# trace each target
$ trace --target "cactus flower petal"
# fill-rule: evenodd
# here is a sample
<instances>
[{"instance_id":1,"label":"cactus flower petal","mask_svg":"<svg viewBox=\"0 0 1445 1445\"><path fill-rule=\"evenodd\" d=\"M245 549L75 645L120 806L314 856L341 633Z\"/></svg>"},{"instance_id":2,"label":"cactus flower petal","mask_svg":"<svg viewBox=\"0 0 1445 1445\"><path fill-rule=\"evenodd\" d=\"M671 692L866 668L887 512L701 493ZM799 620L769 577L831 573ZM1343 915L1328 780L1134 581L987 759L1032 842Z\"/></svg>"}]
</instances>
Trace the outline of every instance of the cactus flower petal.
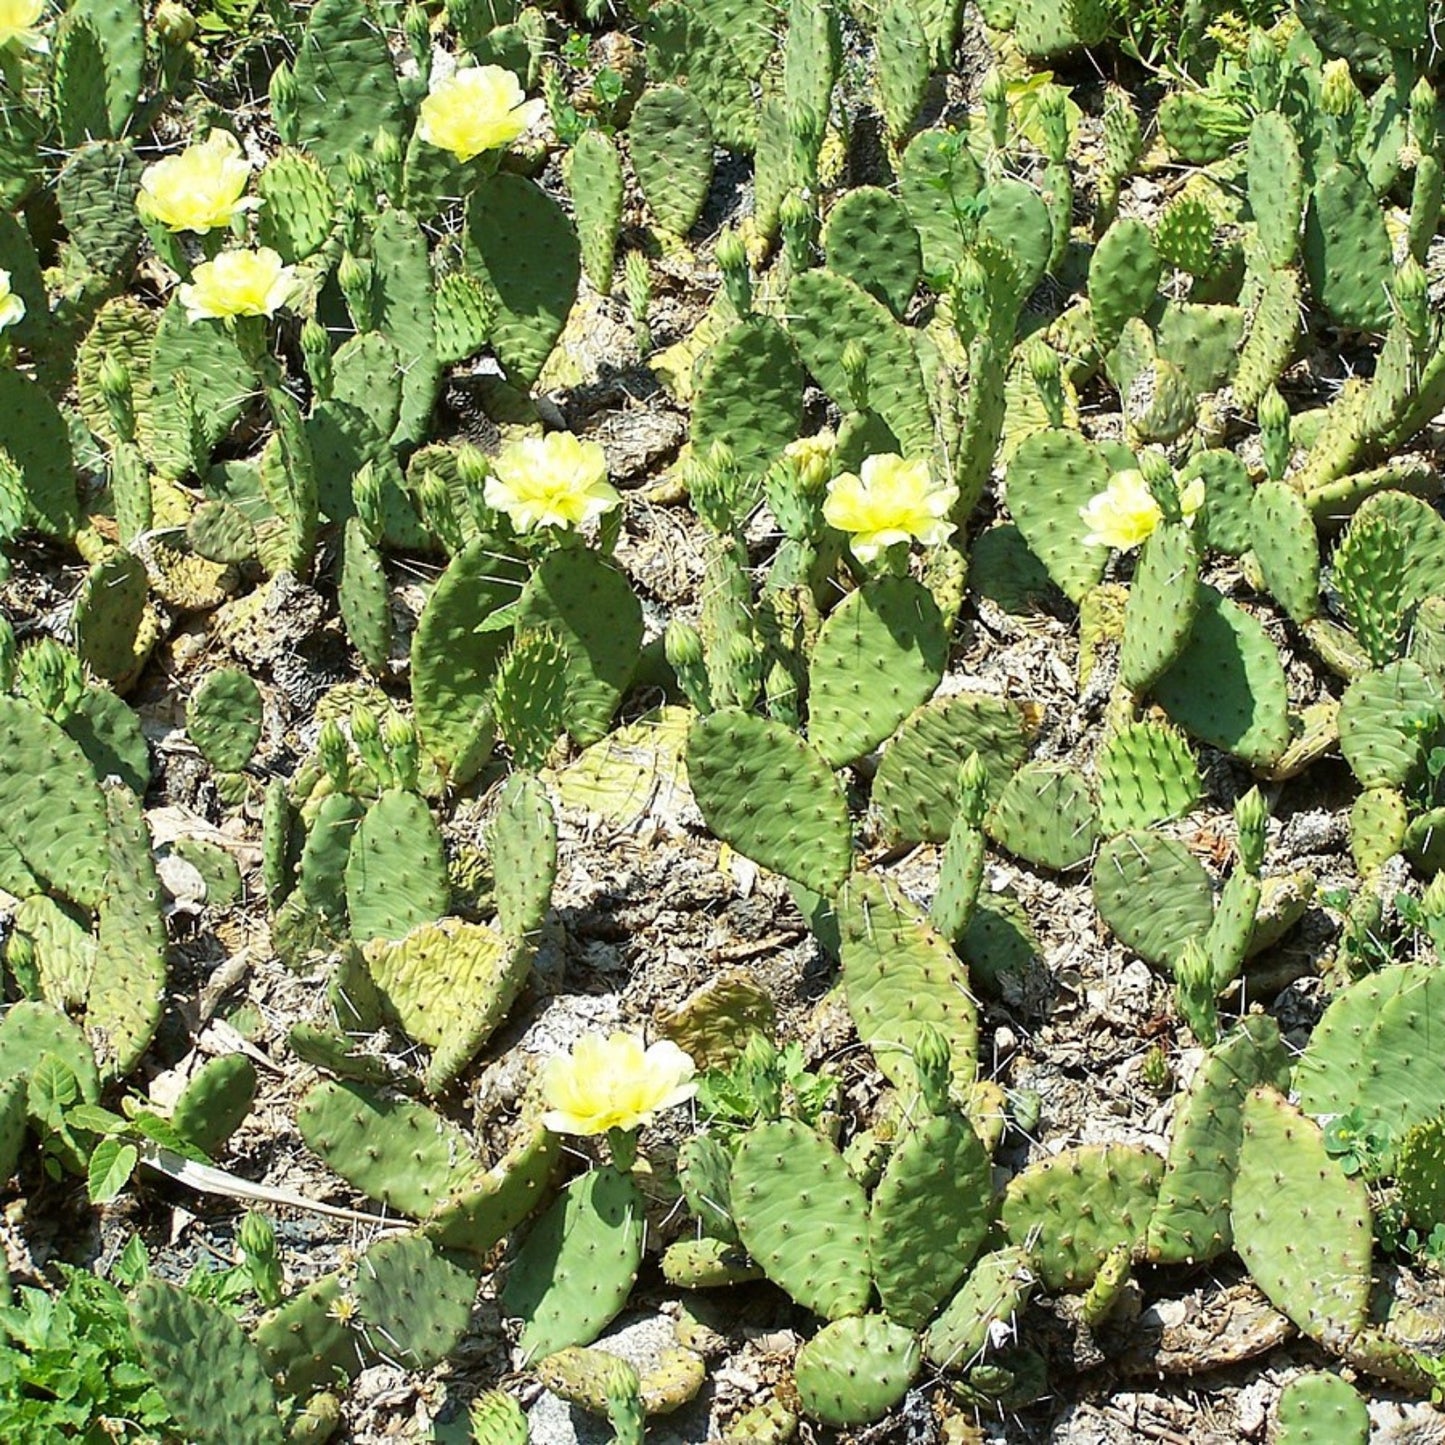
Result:
<instances>
[{"instance_id":1,"label":"cactus flower petal","mask_svg":"<svg viewBox=\"0 0 1445 1445\"><path fill-rule=\"evenodd\" d=\"M200 264L195 268L192 281L179 287L180 300L190 322L206 318L222 319L245 316L271 316L294 296L298 280L296 268L284 265L279 253L264 247L253 251L241 250L223 252L212 261Z\"/></svg>"},{"instance_id":2,"label":"cactus flower petal","mask_svg":"<svg viewBox=\"0 0 1445 1445\"><path fill-rule=\"evenodd\" d=\"M505 513L519 533L543 526L573 528L591 521L620 504L620 497L608 481L605 452L597 443L584 441L565 431L525 438L504 447L492 463L483 493L487 505Z\"/></svg>"},{"instance_id":3,"label":"cactus flower petal","mask_svg":"<svg viewBox=\"0 0 1445 1445\"><path fill-rule=\"evenodd\" d=\"M202 234L229 226L236 215L261 205L259 199L243 197L252 169L235 137L228 132L214 129L203 142L148 166L143 172L137 204L141 214L173 231L189 231Z\"/></svg>"},{"instance_id":4,"label":"cactus flower petal","mask_svg":"<svg viewBox=\"0 0 1445 1445\"><path fill-rule=\"evenodd\" d=\"M11 287L11 276L9 271L0 269L0 331L16 324L25 317L26 311L23 299L14 293Z\"/></svg>"},{"instance_id":5,"label":"cactus flower petal","mask_svg":"<svg viewBox=\"0 0 1445 1445\"><path fill-rule=\"evenodd\" d=\"M1139 546L1152 534L1161 519L1161 512L1142 471L1127 469L1115 473L1104 491L1094 496L1080 511L1080 516L1088 530L1084 543L1129 551ZM1180 507L1185 520L1191 522L1202 506L1204 499L1204 481L1197 476L1180 491Z\"/></svg>"},{"instance_id":6,"label":"cactus flower petal","mask_svg":"<svg viewBox=\"0 0 1445 1445\"><path fill-rule=\"evenodd\" d=\"M925 458L906 459L893 453L864 458L859 474L846 473L830 481L823 511L828 524L851 535L851 548L860 561L869 562L889 546L914 540L931 547L947 541L956 528L948 516L959 495L956 485L935 481Z\"/></svg>"},{"instance_id":7,"label":"cactus flower petal","mask_svg":"<svg viewBox=\"0 0 1445 1445\"><path fill-rule=\"evenodd\" d=\"M46 7L45 0L0 0L0 48L14 46L40 53L48 52L48 42L38 28Z\"/></svg>"},{"instance_id":8,"label":"cactus flower petal","mask_svg":"<svg viewBox=\"0 0 1445 1445\"><path fill-rule=\"evenodd\" d=\"M539 121L546 107L541 100L527 101L515 75L504 67L490 65L463 69L435 83L420 107L418 134L422 141L452 153L463 163L488 151L505 149Z\"/></svg>"},{"instance_id":9,"label":"cactus flower petal","mask_svg":"<svg viewBox=\"0 0 1445 1445\"><path fill-rule=\"evenodd\" d=\"M696 1091L693 1060L675 1044L661 1040L645 1048L640 1036L619 1032L607 1037L592 1033L579 1038L570 1054L550 1059L543 1070L543 1092L550 1109L543 1115L543 1125L556 1132L587 1136L603 1134L613 1129L633 1130L650 1121L657 1113L689 1100Z\"/></svg>"}]
</instances>

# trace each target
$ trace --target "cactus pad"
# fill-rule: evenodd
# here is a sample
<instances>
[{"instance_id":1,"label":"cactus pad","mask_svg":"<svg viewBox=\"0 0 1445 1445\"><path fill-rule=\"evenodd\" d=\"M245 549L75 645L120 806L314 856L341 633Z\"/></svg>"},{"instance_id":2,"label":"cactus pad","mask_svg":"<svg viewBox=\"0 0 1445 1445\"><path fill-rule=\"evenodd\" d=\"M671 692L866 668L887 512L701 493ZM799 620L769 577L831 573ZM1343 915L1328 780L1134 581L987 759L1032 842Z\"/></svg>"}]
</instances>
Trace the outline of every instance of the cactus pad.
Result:
<instances>
[{"instance_id":1,"label":"cactus pad","mask_svg":"<svg viewBox=\"0 0 1445 1445\"><path fill-rule=\"evenodd\" d=\"M1275 1022L1263 1015L1243 1019L1241 1027L1209 1052L1176 1107L1167 1163L1147 1237L1147 1254L1152 1262L1204 1262L1226 1251L1231 1243L1230 1196L1243 1136L1242 1109L1248 1090L1262 1083L1281 1087L1288 1077L1288 1059Z\"/></svg>"},{"instance_id":2,"label":"cactus pad","mask_svg":"<svg viewBox=\"0 0 1445 1445\"><path fill-rule=\"evenodd\" d=\"M810 1339L799 1352L795 1367L795 1382L802 1407L809 1416L836 1427L862 1426L879 1419L901 1402L922 1364L917 1338L911 1331L880 1315L862 1315L834 1321Z\"/></svg>"},{"instance_id":3,"label":"cactus pad","mask_svg":"<svg viewBox=\"0 0 1445 1445\"><path fill-rule=\"evenodd\" d=\"M285 1438L275 1393L259 1352L233 1318L215 1305L197 1298L172 1283L153 1278L141 1282L129 1307L133 1334L147 1369L185 1433L201 1445L232 1445L240 1439L260 1445L281 1445Z\"/></svg>"},{"instance_id":4,"label":"cactus pad","mask_svg":"<svg viewBox=\"0 0 1445 1445\"><path fill-rule=\"evenodd\" d=\"M1328 1155L1320 1128L1267 1086L1251 1090L1242 1108L1244 1133L1231 1207L1234 1246L1265 1295L1305 1333L1334 1349L1343 1349L1365 1325L1371 1274L1371 1218L1364 1180L1346 1176L1338 1162Z\"/></svg>"},{"instance_id":5,"label":"cactus pad","mask_svg":"<svg viewBox=\"0 0 1445 1445\"><path fill-rule=\"evenodd\" d=\"M711 831L755 861L823 895L832 895L842 883L851 864L851 832L844 792L819 754L781 724L755 718L737 709L725 709L695 722L689 734L687 763L693 791Z\"/></svg>"},{"instance_id":6,"label":"cactus pad","mask_svg":"<svg viewBox=\"0 0 1445 1445\"><path fill-rule=\"evenodd\" d=\"M1134 830L1116 836L1103 846L1094 862L1093 893L1098 912L1123 942L1149 962L1169 967L1188 940L1203 937L1212 920L1214 907L1210 880L1202 865L1177 841L1146 830Z\"/></svg>"},{"instance_id":7,"label":"cactus pad","mask_svg":"<svg viewBox=\"0 0 1445 1445\"><path fill-rule=\"evenodd\" d=\"M731 1193L738 1232L745 1247L770 1278L801 1305L830 1320L857 1313L866 1307L870 1293L867 1200L837 1150L814 1131L795 1120L778 1120L754 1127L741 1140L732 1167Z\"/></svg>"},{"instance_id":8,"label":"cactus pad","mask_svg":"<svg viewBox=\"0 0 1445 1445\"><path fill-rule=\"evenodd\" d=\"M645 1226L642 1198L630 1176L604 1166L574 1180L534 1226L511 1263L500 1299L509 1313L522 1317L521 1347L529 1360L552 1354L571 1345L589 1345L624 1307L641 1263Z\"/></svg>"},{"instance_id":9,"label":"cactus pad","mask_svg":"<svg viewBox=\"0 0 1445 1445\"><path fill-rule=\"evenodd\" d=\"M869 1252L881 1305L891 1320L915 1328L923 1328L967 1270L993 1222L992 1163L972 1126L964 1118L950 1115L925 1118L906 1133L891 1153L869 1205Z\"/></svg>"},{"instance_id":10,"label":"cactus pad","mask_svg":"<svg viewBox=\"0 0 1445 1445\"><path fill-rule=\"evenodd\" d=\"M855 760L892 735L910 712L930 698L942 677L947 658L947 634L937 606L924 586L908 578L881 578L850 593L825 621L811 655L809 675L809 738L830 766L838 767Z\"/></svg>"},{"instance_id":11,"label":"cactus pad","mask_svg":"<svg viewBox=\"0 0 1445 1445\"><path fill-rule=\"evenodd\" d=\"M874 782L872 801L885 835L892 841L946 841L959 807L958 775L961 761L977 751L987 774L985 797L991 804L1027 757L1032 731L1027 710L1018 703L988 695L963 692L931 700L908 717L883 752Z\"/></svg>"},{"instance_id":12,"label":"cactus pad","mask_svg":"<svg viewBox=\"0 0 1445 1445\"><path fill-rule=\"evenodd\" d=\"M1041 1281L1052 1290L1077 1290L1087 1288L1110 1253L1124 1246L1132 1250L1142 1243L1159 1187L1164 1162L1149 1150L1127 1145L1089 1145L1070 1149L1031 1166L1010 1181L1002 1203L1002 1224L1011 1244L1027 1249Z\"/></svg>"},{"instance_id":13,"label":"cactus pad","mask_svg":"<svg viewBox=\"0 0 1445 1445\"><path fill-rule=\"evenodd\" d=\"M438 1094L456 1078L503 1020L531 970L531 949L483 925L446 917L437 922L421 923L397 941L378 937L363 947L366 966L409 1037L431 1047L433 1054L426 1076L428 1090Z\"/></svg>"},{"instance_id":14,"label":"cactus pad","mask_svg":"<svg viewBox=\"0 0 1445 1445\"><path fill-rule=\"evenodd\" d=\"M1286 681L1278 650L1257 620L1210 587L1202 585L1190 638L1178 659L1154 685L1153 694L1175 722L1204 742L1229 752L1251 767L1266 768L1278 760L1291 739Z\"/></svg>"},{"instance_id":15,"label":"cactus pad","mask_svg":"<svg viewBox=\"0 0 1445 1445\"><path fill-rule=\"evenodd\" d=\"M872 1049L882 1071L902 1087L910 1087L915 1079L911 1053L919 1031L930 1025L941 1031L949 1046L952 1076L960 1085L971 1083L976 1075L977 1007L970 991L967 971L948 943L914 908L899 900L877 877L861 874L851 879L840 897L838 908L844 990L861 1040Z\"/></svg>"}]
</instances>

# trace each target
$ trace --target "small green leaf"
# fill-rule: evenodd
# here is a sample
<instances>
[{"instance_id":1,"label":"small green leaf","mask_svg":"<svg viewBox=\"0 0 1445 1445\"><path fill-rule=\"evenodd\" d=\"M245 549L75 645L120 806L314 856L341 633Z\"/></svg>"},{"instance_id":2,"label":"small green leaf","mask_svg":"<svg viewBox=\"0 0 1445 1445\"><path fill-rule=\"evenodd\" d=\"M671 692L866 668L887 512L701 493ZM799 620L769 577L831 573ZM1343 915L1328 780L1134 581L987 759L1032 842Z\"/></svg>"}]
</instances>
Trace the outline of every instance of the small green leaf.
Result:
<instances>
[{"instance_id":1,"label":"small green leaf","mask_svg":"<svg viewBox=\"0 0 1445 1445\"><path fill-rule=\"evenodd\" d=\"M112 1137L108 1137L101 1140L92 1153L89 1164L87 1184L89 1198L92 1204L101 1204L111 1201L125 1188L138 1163L138 1152L135 1146Z\"/></svg>"},{"instance_id":2,"label":"small green leaf","mask_svg":"<svg viewBox=\"0 0 1445 1445\"><path fill-rule=\"evenodd\" d=\"M66 1115L66 1121L71 1128L100 1135L107 1135L123 1131L126 1127L126 1120L120 1116L99 1106L82 1103L69 1109Z\"/></svg>"}]
</instances>

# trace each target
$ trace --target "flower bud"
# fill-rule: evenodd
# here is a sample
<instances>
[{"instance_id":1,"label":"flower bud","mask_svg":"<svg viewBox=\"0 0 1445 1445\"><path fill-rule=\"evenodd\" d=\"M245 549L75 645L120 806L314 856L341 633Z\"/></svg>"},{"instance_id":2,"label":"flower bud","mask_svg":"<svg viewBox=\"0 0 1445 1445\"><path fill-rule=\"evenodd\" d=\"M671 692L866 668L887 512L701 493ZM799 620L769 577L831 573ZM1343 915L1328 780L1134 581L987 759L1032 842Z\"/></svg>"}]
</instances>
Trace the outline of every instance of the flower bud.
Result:
<instances>
[{"instance_id":1,"label":"flower bud","mask_svg":"<svg viewBox=\"0 0 1445 1445\"><path fill-rule=\"evenodd\" d=\"M469 443L465 443L456 450L455 461L459 479L468 492L482 488L491 473L490 461L486 454L477 447Z\"/></svg>"},{"instance_id":2,"label":"flower bud","mask_svg":"<svg viewBox=\"0 0 1445 1445\"><path fill-rule=\"evenodd\" d=\"M817 211L808 196L800 190L792 190L785 195L779 206L779 222L783 238L785 264L790 275L798 275L813 266L818 227Z\"/></svg>"},{"instance_id":3,"label":"flower bud","mask_svg":"<svg viewBox=\"0 0 1445 1445\"><path fill-rule=\"evenodd\" d=\"M987 808L987 795L988 777L987 770L977 751L973 751L961 766L959 776L959 814L971 827L981 827Z\"/></svg>"},{"instance_id":4,"label":"flower bud","mask_svg":"<svg viewBox=\"0 0 1445 1445\"><path fill-rule=\"evenodd\" d=\"M327 400L331 394L333 383L332 352L329 333L324 325L314 318L307 318L302 325L299 338L305 369L313 390L319 400Z\"/></svg>"},{"instance_id":5,"label":"flower bud","mask_svg":"<svg viewBox=\"0 0 1445 1445\"><path fill-rule=\"evenodd\" d=\"M344 157L344 168L347 178L354 187L361 188L370 187L370 164L367 158L359 152L351 151Z\"/></svg>"},{"instance_id":6,"label":"flower bud","mask_svg":"<svg viewBox=\"0 0 1445 1445\"><path fill-rule=\"evenodd\" d=\"M1428 277L1424 269L1413 255L1407 255L1397 270L1391 288L1392 301L1413 348L1419 354L1427 349L1431 332Z\"/></svg>"},{"instance_id":7,"label":"flower bud","mask_svg":"<svg viewBox=\"0 0 1445 1445\"><path fill-rule=\"evenodd\" d=\"M350 728L352 740L362 761L380 784L384 785L389 769L389 763L382 745L379 721L374 711L360 703L353 707L350 719Z\"/></svg>"},{"instance_id":8,"label":"flower bud","mask_svg":"<svg viewBox=\"0 0 1445 1445\"><path fill-rule=\"evenodd\" d=\"M915 1036L913 1046L914 1066L925 1105L932 1114L942 1114L948 1111L951 1068L951 1051L946 1037L935 1025L925 1024Z\"/></svg>"},{"instance_id":9,"label":"flower bud","mask_svg":"<svg viewBox=\"0 0 1445 1445\"><path fill-rule=\"evenodd\" d=\"M1006 146L1008 135L1008 90L1006 78L998 67L992 67L985 75L979 93L985 116L991 142L995 150L1001 150Z\"/></svg>"},{"instance_id":10,"label":"flower bud","mask_svg":"<svg viewBox=\"0 0 1445 1445\"><path fill-rule=\"evenodd\" d=\"M664 650L668 663L675 670L699 667L704 661L704 651L701 636L695 628L683 619L675 617L668 622L664 635Z\"/></svg>"},{"instance_id":11,"label":"flower bud","mask_svg":"<svg viewBox=\"0 0 1445 1445\"><path fill-rule=\"evenodd\" d=\"M1057 351L1046 342L1037 338L1027 346L1026 358L1031 378L1041 391L1058 385L1061 374L1061 363Z\"/></svg>"},{"instance_id":12,"label":"flower bud","mask_svg":"<svg viewBox=\"0 0 1445 1445\"><path fill-rule=\"evenodd\" d=\"M868 361L866 351L857 338L848 340L843 349L841 362L850 399L853 409L860 412L868 410Z\"/></svg>"},{"instance_id":13,"label":"flower bud","mask_svg":"<svg viewBox=\"0 0 1445 1445\"><path fill-rule=\"evenodd\" d=\"M414 4L409 6L404 16L403 25L409 49L419 60L423 57L429 58L431 50L431 22L428 13L421 5Z\"/></svg>"},{"instance_id":14,"label":"flower bud","mask_svg":"<svg viewBox=\"0 0 1445 1445\"><path fill-rule=\"evenodd\" d=\"M466 544L452 491L442 476L428 468L423 470L416 487L416 494L425 524L446 550L453 555Z\"/></svg>"},{"instance_id":15,"label":"flower bud","mask_svg":"<svg viewBox=\"0 0 1445 1445\"><path fill-rule=\"evenodd\" d=\"M86 686L79 658L52 637L43 637L26 648L19 654L16 683L17 690L56 723L63 725L73 715Z\"/></svg>"},{"instance_id":16,"label":"flower bud","mask_svg":"<svg viewBox=\"0 0 1445 1445\"><path fill-rule=\"evenodd\" d=\"M745 244L740 234L735 229L729 229L722 234L717 243L715 254L717 262L723 273L724 286L736 312L742 317L750 312L752 304L752 289L748 258Z\"/></svg>"},{"instance_id":17,"label":"flower bud","mask_svg":"<svg viewBox=\"0 0 1445 1445\"><path fill-rule=\"evenodd\" d=\"M1276 388L1272 384L1260 399L1257 415L1266 470L1272 480L1282 480L1287 470L1292 451L1290 410L1287 403Z\"/></svg>"},{"instance_id":18,"label":"flower bud","mask_svg":"<svg viewBox=\"0 0 1445 1445\"><path fill-rule=\"evenodd\" d=\"M833 473L838 438L829 429L812 436L795 440L784 449L784 454L792 464L800 491L806 497L821 497Z\"/></svg>"},{"instance_id":19,"label":"flower bud","mask_svg":"<svg viewBox=\"0 0 1445 1445\"><path fill-rule=\"evenodd\" d=\"M652 298L651 274L645 257L641 252L633 250L624 255L624 288L630 314L635 321L646 321Z\"/></svg>"},{"instance_id":20,"label":"flower bud","mask_svg":"<svg viewBox=\"0 0 1445 1445\"><path fill-rule=\"evenodd\" d=\"M756 669L759 659L758 649L753 639L744 633L739 632L730 636L728 644L728 664L739 673L748 674Z\"/></svg>"},{"instance_id":21,"label":"flower bud","mask_svg":"<svg viewBox=\"0 0 1445 1445\"><path fill-rule=\"evenodd\" d=\"M131 396L131 384L128 369L120 359L113 355L106 355L101 362L98 379L102 395L107 401L118 400L128 403Z\"/></svg>"},{"instance_id":22,"label":"flower bud","mask_svg":"<svg viewBox=\"0 0 1445 1445\"><path fill-rule=\"evenodd\" d=\"M1047 412L1050 426L1058 429L1065 424L1061 361L1057 351L1039 337L1027 344L1026 359L1031 377Z\"/></svg>"},{"instance_id":23,"label":"flower bud","mask_svg":"<svg viewBox=\"0 0 1445 1445\"><path fill-rule=\"evenodd\" d=\"M119 358L108 354L101 361L98 378L101 394L112 424L120 437L127 442L135 439L135 417L132 386L129 370Z\"/></svg>"},{"instance_id":24,"label":"flower bud","mask_svg":"<svg viewBox=\"0 0 1445 1445\"><path fill-rule=\"evenodd\" d=\"M1288 404L1274 385L1267 388L1258 405L1257 414L1258 423L1262 431L1287 432L1291 419Z\"/></svg>"},{"instance_id":25,"label":"flower bud","mask_svg":"<svg viewBox=\"0 0 1445 1445\"><path fill-rule=\"evenodd\" d=\"M1241 863L1246 872L1257 876L1262 866L1266 845L1266 827L1269 809L1259 789L1256 785L1237 800L1234 807L1234 813L1237 831L1237 847Z\"/></svg>"},{"instance_id":26,"label":"flower bud","mask_svg":"<svg viewBox=\"0 0 1445 1445\"><path fill-rule=\"evenodd\" d=\"M1437 97L1428 79L1422 76L1411 91L1409 102L1409 125L1410 137L1418 151L1425 153L1434 152L1437 139Z\"/></svg>"},{"instance_id":27,"label":"flower bud","mask_svg":"<svg viewBox=\"0 0 1445 1445\"><path fill-rule=\"evenodd\" d=\"M350 778L350 750L345 733L335 719L328 719L321 726L317 741L317 752L322 769L336 792L346 792Z\"/></svg>"},{"instance_id":28,"label":"flower bud","mask_svg":"<svg viewBox=\"0 0 1445 1445\"><path fill-rule=\"evenodd\" d=\"M390 764L395 786L410 791L417 789L419 777L419 751L416 730L411 721L393 711L387 718L382 734L382 739Z\"/></svg>"},{"instance_id":29,"label":"flower bud","mask_svg":"<svg viewBox=\"0 0 1445 1445\"><path fill-rule=\"evenodd\" d=\"M389 129L381 129L374 138L372 150L376 165L389 175L402 161L402 150L400 142L396 135Z\"/></svg>"},{"instance_id":30,"label":"flower bud","mask_svg":"<svg viewBox=\"0 0 1445 1445\"><path fill-rule=\"evenodd\" d=\"M193 38L197 30L197 22L185 6L172 0L161 0L154 13L153 24L156 35L163 44L175 48L183 46Z\"/></svg>"},{"instance_id":31,"label":"flower bud","mask_svg":"<svg viewBox=\"0 0 1445 1445\"><path fill-rule=\"evenodd\" d=\"M1257 109L1262 111L1276 108L1280 97L1282 77L1281 57L1278 48L1264 30L1255 27L1251 32L1246 49L1246 63L1254 103Z\"/></svg>"},{"instance_id":32,"label":"flower bud","mask_svg":"<svg viewBox=\"0 0 1445 1445\"><path fill-rule=\"evenodd\" d=\"M1194 1034L1206 1048L1213 1046L1218 1036L1218 1014L1212 964L1199 938L1190 938L1175 958L1176 1004Z\"/></svg>"},{"instance_id":33,"label":"flower bud","mask_svg":"<svg viewBox=\"0 0 1445 1445\"><path fill-rule=\"evenodd\" d=\"M1352 78L1348 61L1343 59L1334 59L1325 62L1321 75L1320 90L1321 109L1328 115L1340 118L1347 118L1352 114L1359 99L1359 95Z\"/></svg>"},{"instance_id":34,"label":"flower bud","mask_svg":"<svg viewBox=\"0 0 1445 1445\"><path fill-rule=\"evenodd\" d=\"M245 1214L237 1233L237 1244L245 1254L259 1260L274 1258L278 1249L274 1229L265 1216L254 1210Z\"/></svg>"},{"instance_id":35,"label":"flower bud","mask_svg":"<svg viewBox=\"0 0 1445 1445\"><path fill-rule=\"evenodd\" d=\"M760 1116L765 1119L777 1119L781 1113L783 1072L779 1053L772 1039L760 1031L754 1031L748 1038L743 1050L741 1064L748 1086L759 1106Z\"/></svg>"},{"instance_id":36,"label":"flower bud","mask_svg":"<svg viewBox=\"0 0 1445 1445\"><path fill-rule=\"evenodd\" d=\"M1068 93L1058 84L1048 83L1037 92L1035 115L1041 132L1043 153L1051 163L1062 164L1066 161L1069 135L1067 107Z\"/></svg>"},{"instance_id":37,"label":"flower bud","mask_svg":"<svg viewBox=\"0 0 1445 1445\"><path fill-rule=\"evenodd\" d=\"M358 470L352 480L352 494L356 512L372 546L378 545L385 528L383 489L380 476L372 461L368 459Z\"/></svg>"},{"instance_id":38,"label":"flower bud","mask_svg":"<svg viewBox=\"0 0 1445 1445\"><path fill-rule=\"evenodd\" d=\"M296 78L286 61L277 61L270 80L270 101L273 111L289 114L296 109Z\"/></svg>"}]
</instances>

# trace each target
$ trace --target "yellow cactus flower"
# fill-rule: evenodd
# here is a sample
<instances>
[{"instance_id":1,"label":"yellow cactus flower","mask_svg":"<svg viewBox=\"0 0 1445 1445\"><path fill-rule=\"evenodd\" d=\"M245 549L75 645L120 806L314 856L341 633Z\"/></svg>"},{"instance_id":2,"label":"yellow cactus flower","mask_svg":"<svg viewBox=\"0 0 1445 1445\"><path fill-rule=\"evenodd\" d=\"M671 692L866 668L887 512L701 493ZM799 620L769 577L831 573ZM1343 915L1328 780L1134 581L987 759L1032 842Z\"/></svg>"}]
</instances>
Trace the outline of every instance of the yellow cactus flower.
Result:
<instances>
[{"instance_id":1,"label":"yellow cactus flower","mask_svg":"<svg viewBox=\"0 0 1445 1445\"><path fill-rule=\"evenodd\" d=\"M179 287L180 300L190 322L206 318L221 319L250 316L271 316L292 298L298 285L296 268L284 265L277 251L265 247L254 250L236 250L223 252L212 261L202 263L195 268L192 281Z\"/></svg>"},{"instance_id":2,"label":"yellow cactus flower","mask_svg":"<svg viewBox=\"0 0 1445 1445\"><path fill-rule=\"evenodd\" d=\"M1092 498L1079 512L1088 530L1084 543L1128 551L1139 546L1152 534L1163 516L1142 471L1127 469L1114 474L1105 490ZM1184 520L1191 522L1204 503L1204 481L1196 476L1180 492L1180 505Z\"/></svg>"},{"instance_id":3,"label":"yellow cactus flower","mask_svg":"<svg viewBox=\"0 0 1445 1445\"><path fill-rule=\"evenodd\" d=\"M905 459L895 453L865 457L858 476L849 472L830 481L823 511L828 524L851 535L851 548L860 561L869 562L889 546L915 539L925 545L938 545L948 540L956 526L947 518L959 495L956 485L935 481L926 458Z\"/></svg>"},{"instance_id":4,"label":"yellow cactus flower","mask_svg":"<svg viewBox=\"0 0 1445 1445\"><path fill-rule=\"evenodd\" d=\"M7 270L0 270L0 330L4 330L22 320L26 313L24 301L11 290L11 273Z\"/></svg>"},{"instance_id":5,"label":"yellow cactus flower","mask_svg":"<svg viewBox=\"0 0 1445 1445\"><path fill-rule=\"evenodd\" d=\"M204 141L148 166L143 172L137 205L142 215L175 232L188 231L204 234L230 225L235 215L260 206L260 200L243 196L252 171L238 140L227 131L213 129Z\"/></svg>"},{"instance_id":6,"label":"yellow cactus flower","mask_svg":"<svg viewBox=\"0 0 1445 1445\"><path fill-rule=\"evenodd\" d=\"M50 45L38 28L46 7L45 0L0 0L0 48L13 46L41 53L48 51Z\"/></svg>"},{"instance_id":7,"label":"yellow cactus flower","mask_svg":"<svg viewBox=\"0 0 1445 1445\"><path fill-rule=\"evenodd\" d=\"M587 523L619 505L621 498L607 480L607 465L604 451L596 442L582 441L569 432L555 432L540 437L530 436L506 445L491 463L491 472L484 485L485 504L506 514L519 533L541 526L575 527Z\"/></svg>"},{"instance_id":8,"label":"yellow cactus flower","mask_svg":"<svg viewBox=\"0 0 1445 1445\"><path fill-rule=\"evenodd\" d=\"M435 83L420 107L418 134L422 141L454 154L463 163L483 153L508 147L540 119L546 107L541 100L528 101L515 75L503 67L490 65L463 69Z\"/></svg>"},{"instance_id":9,"label":"yellow cactus flower","mask_svg":"<svg viewBox=\"0 0 1445 1445\"><path fill-rule=\"evenodd\" d=\"M613 1129L633 1130L649 1122L657 1113L687 1101L696 1093L694 1061L674 1043L660 1040L645 1048L641 1037L618 1031L605 1039L601 1034L588 1034L578 1039L569 1055L551 1058L543 1068L543 1093L549 1109L543 1116L544 1125L555 1132L586 1136L603 1134Z\"/></svg>"}]
</instances>

